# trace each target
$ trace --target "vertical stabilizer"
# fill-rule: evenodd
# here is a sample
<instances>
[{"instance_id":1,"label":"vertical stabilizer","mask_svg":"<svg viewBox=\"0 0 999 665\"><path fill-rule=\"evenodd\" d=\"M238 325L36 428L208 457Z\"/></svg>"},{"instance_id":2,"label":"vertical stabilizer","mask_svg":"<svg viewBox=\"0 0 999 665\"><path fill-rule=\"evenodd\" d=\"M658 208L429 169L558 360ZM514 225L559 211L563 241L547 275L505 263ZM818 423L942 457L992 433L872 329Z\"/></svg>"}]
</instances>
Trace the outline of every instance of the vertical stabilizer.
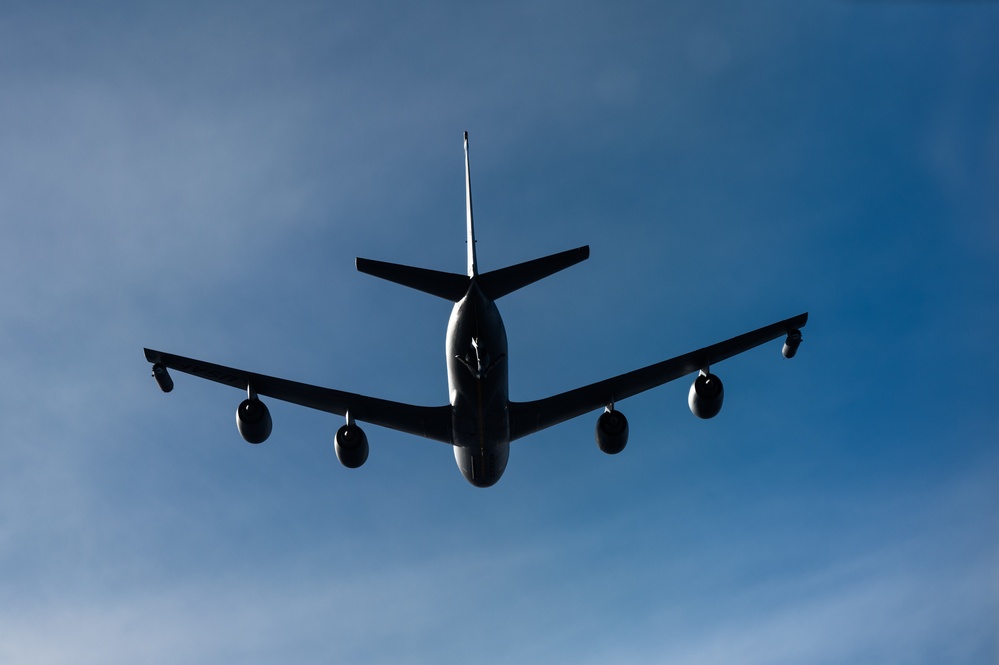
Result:
<instances>
[{"instance_id":1,"label":"vertical stabilizer","mask_svg":"<svg viewBox=\"0 0 999 665\"><path fill-rule=\"evenodd\" d=\"M469 277L474 277L478 274L477 267L472 205L469 162L468 145L468 133L467 130L464 134L465 166L466 195L467 241L467 268Z\"/></svg>"},{"instance_id":2,"label":"vertical stabilizer","mask_svg":"<svg viewBox=\"0 0 999 665\"><path fill-rule=\"evenodd\" d=\"M481 274L480 276L477 266L470 179L468 132L464 132L467 228L467 275L439 271L361 258L356 259L356 270L455 302L466 296L470 283L474 278L486 297L495 300L588 258L590 249L586 246Z\"/></svg>"}]
</instances>

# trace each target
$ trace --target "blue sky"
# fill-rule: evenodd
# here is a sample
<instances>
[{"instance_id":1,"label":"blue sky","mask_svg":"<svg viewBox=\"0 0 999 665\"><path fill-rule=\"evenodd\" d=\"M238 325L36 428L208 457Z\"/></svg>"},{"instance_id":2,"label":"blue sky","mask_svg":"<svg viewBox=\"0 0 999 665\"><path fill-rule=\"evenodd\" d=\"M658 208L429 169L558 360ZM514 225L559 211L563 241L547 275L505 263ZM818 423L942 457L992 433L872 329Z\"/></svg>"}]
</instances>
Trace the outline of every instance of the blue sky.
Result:
<instances>
[{"instance_id":1,"label":"blue sky","mask_svg":"<svg viewBox=\"0 0 999 665\"><path fill-rule=\"evenodd\" d=\"M704 665L720 663L994 663L999 655L997 377L999 370L999 6L993 3L804 1L619 3L534 0L493 6L465 3L103 3L5 2L0 10L0 274L0 661L7 663L466 663L549 662ZM262 447L243 444L233 423L239 392L181 375L172 395L160 394L141 355L145 346L342 389L427 405L447 402L443 342L449 304L354 272L355 255L459 272L464 270L463 130L470 132L480 265L487 270L588 243L591 260L499 301L509 335L512 398L533 399L633 369L807 310L812 314L799 357L787 363L774 343L716 366L728 394L720 417L701 423L686 410L686 380L620 403L632 424L629 448L613 459L596 450L593 413L517 443L502 482L483 492L461 478L448 447L369 426L370 460L360 471L342 469L331 451L338 418L271 401L275 432Z\"/></svg>"}]
</instances>

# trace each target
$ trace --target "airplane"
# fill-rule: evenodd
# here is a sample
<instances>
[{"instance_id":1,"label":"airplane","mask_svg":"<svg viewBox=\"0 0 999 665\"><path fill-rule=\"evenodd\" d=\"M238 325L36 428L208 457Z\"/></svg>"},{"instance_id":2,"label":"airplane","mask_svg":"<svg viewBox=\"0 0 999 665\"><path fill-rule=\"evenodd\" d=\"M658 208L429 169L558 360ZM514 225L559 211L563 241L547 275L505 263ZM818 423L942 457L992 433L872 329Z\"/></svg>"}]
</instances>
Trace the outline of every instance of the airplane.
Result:
<instances>
[{"instance_id":1,"label":"airplane","mask_svg":"<svg viewBox=\"0 0 999 665\"><path fill-rule=\"evenodd\" d=\"M261 395L342 416L346 423L335 433L334 448L338 460L347 468L359 468L368 459L368 438L357 422L369 423L452 445L459 472L475 487L492 487L506 471L511 442L594 410L605 409L596 421L595 438L600 451L612 455L620 453L628 443L630 425L616 405L622 400L684 376L697 372L688 394L688 407L698 418L712 418L720 412L724 395L723 384L709 366L785 335L783 356L793 358L802 340L800 329L807 323L807 312L677 357L543 399L521 402L509 400L507 336L496 302L501 297L589 258L588 245L493 271L479 273L473 219L467 131L464 135L465 167L467 274L450 273L360 258L356 258L356 270L454 302L446 333L446 364L450 401L442 406L415 406L277 378L145 348L145 359L152 364L152 375L163 392L170 392L174 386L168 368L234 387L247 392L236 412L237 428L243 439L252 444L264 443L272 431L272 421Z\"/></svg>"}]
</instances>

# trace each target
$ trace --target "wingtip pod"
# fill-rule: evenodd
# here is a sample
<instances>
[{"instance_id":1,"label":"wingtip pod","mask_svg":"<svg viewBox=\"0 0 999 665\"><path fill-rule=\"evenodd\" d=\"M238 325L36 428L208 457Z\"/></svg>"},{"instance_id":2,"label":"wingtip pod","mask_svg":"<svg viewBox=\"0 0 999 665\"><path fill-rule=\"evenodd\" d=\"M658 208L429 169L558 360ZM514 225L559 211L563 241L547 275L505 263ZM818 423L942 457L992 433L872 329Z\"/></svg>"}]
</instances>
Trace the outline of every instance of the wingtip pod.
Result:
<instances>
[{"instance_id":1,"label":"wingtip pod","mask_svg":"<svg viewBox=\"0 0 999 665\"><path fill-rule=\"evenodd\" d=\"M786 359L790 359L795 356L803 338L800 329L807 324L809 313L805 312L797 316L788 319L784 322L786 335L785 342L782 349L782 354Z\"/></svg>"},{"instance_id":2,"label":"wingtip pod","mask_svg":"<svg viewBox=\"0 0 999 665\"><path fill-rule=\"evenodd\" d=\"M788 331L786 339L782 350L782 354L786 359L790 359L795 356L802 341L802 332L798 329L793 329Z\"/></svg>"},{"instance_id":3,"label":"wingtip pod","mask_svg":"<svg viewBox=\"0 0 999 665\"><path fill-rule=\"evenodd\" d=\"M162 363L158 362L152 365L152 375L162 392L167 393L171 392L174 387L173 381L168 372L166 366Z\"/></svg>"}]
</instances>

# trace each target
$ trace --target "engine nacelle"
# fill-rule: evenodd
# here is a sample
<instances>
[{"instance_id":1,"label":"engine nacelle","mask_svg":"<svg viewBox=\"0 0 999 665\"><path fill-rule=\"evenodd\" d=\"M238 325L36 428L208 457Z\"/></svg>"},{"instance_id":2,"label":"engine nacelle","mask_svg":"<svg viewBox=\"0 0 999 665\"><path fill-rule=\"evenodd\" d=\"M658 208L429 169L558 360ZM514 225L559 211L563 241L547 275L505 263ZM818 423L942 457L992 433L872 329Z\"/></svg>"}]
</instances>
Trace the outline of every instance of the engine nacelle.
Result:
<instances>
[{"instance_id":1,"label":"engine nacelle","mask_svg":"<svg viewBox=\"0 0 999 665\"><path fill-rule=\"evenodd\" d=\"M173 381L169 374L165 365L161 363L155 363L152 367L152 376L156 381L162 392L167 393L171 392L174 386Z\"/></svg>"},{"instance_id":2,"label":"engine nacelle","mask_svg":"<svg viewBox=\"0 0 999 665\"><path fill-rule=\"evenodd\" d=\"M341 464L348 468L357 468L363 465L368 458L369 448L366 435L360 427L354 424L344 424L337 432L335 438L335 453Z\"/></svg>"},{"instance_id":3,"label":"engine nacelle","mask_svg":"<svg viewBox=\"0 0 999 665\"><path fill-rule=\"evenodd\" d=\"M784 345L782 349L782 353L785 358L790 359L794 357L802 341L802 335L799 329L794 329L788 332Z\"/></svg>"},{"instance_id":4,"label":"engine nacelle","mask_svg":"<svg viewBox=\"0 0 999 665\"><path fill-rule=\"evenodd\" d=\"M701 372L692 383L688 396L688 404L692 413L699 418L708 419L712 418L720 412L723 403L724 391L722 383L718 377L713 374Z\"/></svg>"},{"instance_id":5,"label":"engine nacelle","mask_svg":"<svg viewBox=\"0 0 999 665\"><path fill-rule=\"evenodd\" d=\"M244 400L237 408L236 417L237 427L242 438L250 444L259 444L267 440L272 430L272 422L269 411L262 401L255 397Z\"/></svg>"},{"instance_id":6,"label":"engine nacelle","mask_svg":"<svg viewBox=\"0 0 999 665\"><path fill-rule=\"evenodd\" d=\"M626 446L629 435L629 427L627 419L619 410L606 410L598 419L595 430L595 438L600 451L612 455L620 453Z\"/></svg>"}]
</instances>

